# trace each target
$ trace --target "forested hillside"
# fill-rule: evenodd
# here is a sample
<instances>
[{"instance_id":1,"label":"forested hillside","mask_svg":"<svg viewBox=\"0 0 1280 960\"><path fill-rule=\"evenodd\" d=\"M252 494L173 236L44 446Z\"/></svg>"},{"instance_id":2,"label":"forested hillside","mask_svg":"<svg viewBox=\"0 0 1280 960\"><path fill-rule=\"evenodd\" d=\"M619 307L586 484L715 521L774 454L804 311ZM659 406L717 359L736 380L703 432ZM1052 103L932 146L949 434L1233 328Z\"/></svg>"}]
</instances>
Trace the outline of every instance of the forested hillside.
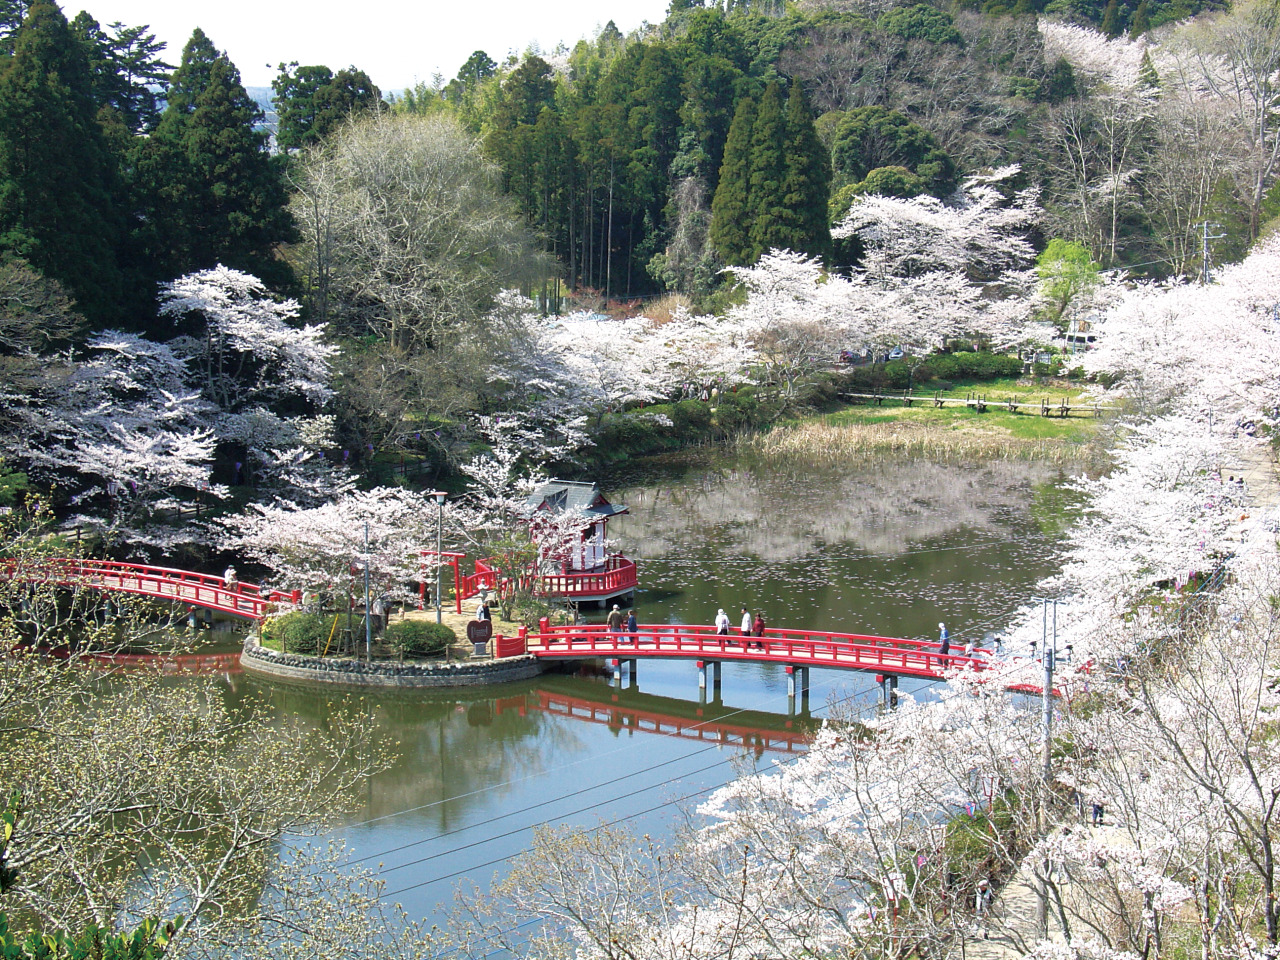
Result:
<instances>
[{"instance_id":1,"label":"forested hillside","mask_svg":"<svg viewBox=\"0 0 1280 960\"><path fill-rule=\"evenodd\" d=\"M59 507L135 549L173 544L178 532L140 532L209 499L316 501L390 463L412 463L424 478L453 474L498 423L527 422L564 463L596 444L668 443L687 426L718 437L820 398L836 356L912 349L908 383L930 350L1047 347L1070 326L1088 325L1134 278L1187 279L1243 254L1270 222L1280 134L1272 108L1280 50L1280 3L1251 0L1224 11L1167 4L966 4L673 2L665 21L626 37L611 25L573 47L497 61L477 50L451 79L384 96L361 68L280 63L271 126L216 41L197 28L181 51L165 51L145 26L102 25L43 0L13 0L0 13L0 311L9 466L61 491ZM736 387L732 402L688 419L618 420L643 406ZM648 320L620 303L645 297Z\"/></svg>"}]
</instances>

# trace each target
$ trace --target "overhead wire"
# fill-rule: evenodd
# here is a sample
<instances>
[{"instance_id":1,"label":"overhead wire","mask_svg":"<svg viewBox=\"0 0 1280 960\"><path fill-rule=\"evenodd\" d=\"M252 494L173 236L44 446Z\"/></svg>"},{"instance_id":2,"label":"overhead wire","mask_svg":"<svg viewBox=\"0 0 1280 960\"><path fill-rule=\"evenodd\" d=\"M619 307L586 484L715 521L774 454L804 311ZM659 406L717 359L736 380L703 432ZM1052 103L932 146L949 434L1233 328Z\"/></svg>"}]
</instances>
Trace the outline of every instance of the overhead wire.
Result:
<instances>
[{"instance_id":1,"label":"overhead wire","mask_svg":"<svg viewBox=\"0 0 1280 960\"><path fill-rule=\"evenodd\" d=\"M499 815L439 834L400 845L378 853L354 858L355 862L363 862L386 857L420 845L496 823L508 818L572 798L577 795L601 789L673 764L694 758L707 752L720 750L722 745L713 743L692 751L570 793L565 793L519 810ZM561 816L572 816L627 799L663 786L671 785L680 779L710 770L723 765L723 760L685 772L680 778L669 778L566 812ZM387 873L456 853L486 843L518 834L547 821L536 821L497 835L488 835L483 839L385 869ZM858 695L851 695L834 701L834 705L855 699ZM824 686L834 688L837 684L834 680Z\"/></svg>"},{"instance_id":2,"label":"overhead wire","mask_svg":"<svg viewBox=\"0 0 1280 960\"><path fill-rule=\"evenodd\" d=\"M598 762L601 758L632 749L625 745L601 755L593 755L541 772L488 785L482 788L397 811L374 818L353 822L330 829L327 833L365 826L521 783L588 762ZM579 790L542 801L530 807L493 817L379 852L355 858L359 862L382 858L410 848L492 824L529 810L551 805L586 791ZM597 790L695 757L703 753L721 749L723 744L713 743L699 749L639 769L591 786L586 790ZM758 707L742 707L711 720L700 721L691 726L697 727L721 722L734 716L754 710ZM604 801L582 809L586 810L644 792L674 781L666 780L623 794L611 801ZM530 829L533 824L454 849L454 852ZM997 616L976 626L955 632L952 637L963 637L1001 618ZM829 682L818 685L818 689L834 689L840 681L834 678ZM691 771L686 776L712 769L717 763ZM939 680L922 680L923 685L930 686L943 681ZM420 861L412 861L391 869L400 869ZM842 703L855 698L850 696L835 702ZM435 859L446 854L438 854L425 859Z\"/></svg>"}]
</instances>

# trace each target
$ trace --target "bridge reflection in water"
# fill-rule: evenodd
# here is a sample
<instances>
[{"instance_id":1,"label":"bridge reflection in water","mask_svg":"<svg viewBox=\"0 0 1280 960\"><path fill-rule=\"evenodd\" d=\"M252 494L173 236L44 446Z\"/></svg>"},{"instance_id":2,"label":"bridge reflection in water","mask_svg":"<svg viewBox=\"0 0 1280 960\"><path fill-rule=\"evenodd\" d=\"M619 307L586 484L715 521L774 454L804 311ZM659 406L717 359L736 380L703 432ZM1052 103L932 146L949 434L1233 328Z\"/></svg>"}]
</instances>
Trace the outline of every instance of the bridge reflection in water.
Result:
<instances>
[{"instance_id":1,"label":"bridge reflection in water","mask_svg":"<svg viewBox=\"0 0 1280 960\"><path fill-rule=\"evenodd\" d=\"M513 710L522 716L533 710L573 721L602 725L615 732L651 734L754 752L758 756L765 752L802 753L821 720L810 715L806 707L799 714L785 715L730 707L719 701L701 703L644 693L633 687L621 689L598 682L551 674L534 681L534 690L491 700L494 716ZM151 669L167 674L237 675L243 673L238 651L186 654L84 653L82 661L104 669Z\"/></svg>"},{"instance_id":2,"label":"bridge reflection in water","mask_svg":"<svg viewBox=\"0 0 1280 960\"><path fill-rule=\"evenodd\" d=\"M616 733L651 734L750 751L795 753L804 751L811 736L821 722L806 711L792 716L732 708L718 701L701 704L675 698L646 694L634 688L617 688L562 681L553 676L544 676L538 683L534 694L495 701L495 709L499 714L504 709L536 710L573 720L606 726Z\"/></svg>"}]
</instances>

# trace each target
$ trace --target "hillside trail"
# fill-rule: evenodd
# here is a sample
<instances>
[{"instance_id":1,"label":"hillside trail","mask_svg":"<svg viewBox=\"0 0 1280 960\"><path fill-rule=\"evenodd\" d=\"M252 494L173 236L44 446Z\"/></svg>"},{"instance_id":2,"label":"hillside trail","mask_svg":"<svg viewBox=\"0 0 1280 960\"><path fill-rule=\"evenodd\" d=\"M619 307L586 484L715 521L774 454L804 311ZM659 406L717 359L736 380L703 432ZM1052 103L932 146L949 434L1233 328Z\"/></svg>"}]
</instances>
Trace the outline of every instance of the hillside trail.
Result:
<instances>
[{"instance_id":1,"label":"hillside trail","mask_svg":"<svg viewBox=\"0 0 1280 960\"><path fill-rule=\"evenodd\" d=\"M963 960L1011 960L1026 955L1039 938L1041 907L1041 900L1032 862L1024 860L1017 873L996 892L988 919L976 922L962 947ZM1252 510L1260 510L1280 505L1280 480L1277 476L1276 462L1269 444L1260 444L1240 452L1237 465L1226 473L1244 477L1246 493ZM1128 839L1118 824L1104 822L1098 829L1106 832L1109 842L1124 843ZM1048 924L1048 940L1062 942L1062 934L1050 913Z\"/></svg>"}]
</instances>

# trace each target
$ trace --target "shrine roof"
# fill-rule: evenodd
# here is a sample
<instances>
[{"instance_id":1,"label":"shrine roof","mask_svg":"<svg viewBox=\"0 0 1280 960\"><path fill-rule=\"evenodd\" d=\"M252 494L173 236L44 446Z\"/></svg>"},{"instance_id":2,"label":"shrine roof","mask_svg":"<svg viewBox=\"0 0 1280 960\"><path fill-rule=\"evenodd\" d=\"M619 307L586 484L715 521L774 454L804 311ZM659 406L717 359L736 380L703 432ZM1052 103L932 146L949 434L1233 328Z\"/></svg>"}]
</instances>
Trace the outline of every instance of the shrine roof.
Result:
<instances>
[{"instance_id":1,"label":"shrine roof","mask_svg":"<svg viewBox=\"0 0 1280 960\"><path fill-rule=\"evenodd\" d=\"M570 481L552 479L539 486L525 501L526 508L532 513L542 510L555 511L575 511L590 519L599 519L626 513L628 508L623 505L614 505L608 502L594 482Z\"/></svg>"}]
</instances>

